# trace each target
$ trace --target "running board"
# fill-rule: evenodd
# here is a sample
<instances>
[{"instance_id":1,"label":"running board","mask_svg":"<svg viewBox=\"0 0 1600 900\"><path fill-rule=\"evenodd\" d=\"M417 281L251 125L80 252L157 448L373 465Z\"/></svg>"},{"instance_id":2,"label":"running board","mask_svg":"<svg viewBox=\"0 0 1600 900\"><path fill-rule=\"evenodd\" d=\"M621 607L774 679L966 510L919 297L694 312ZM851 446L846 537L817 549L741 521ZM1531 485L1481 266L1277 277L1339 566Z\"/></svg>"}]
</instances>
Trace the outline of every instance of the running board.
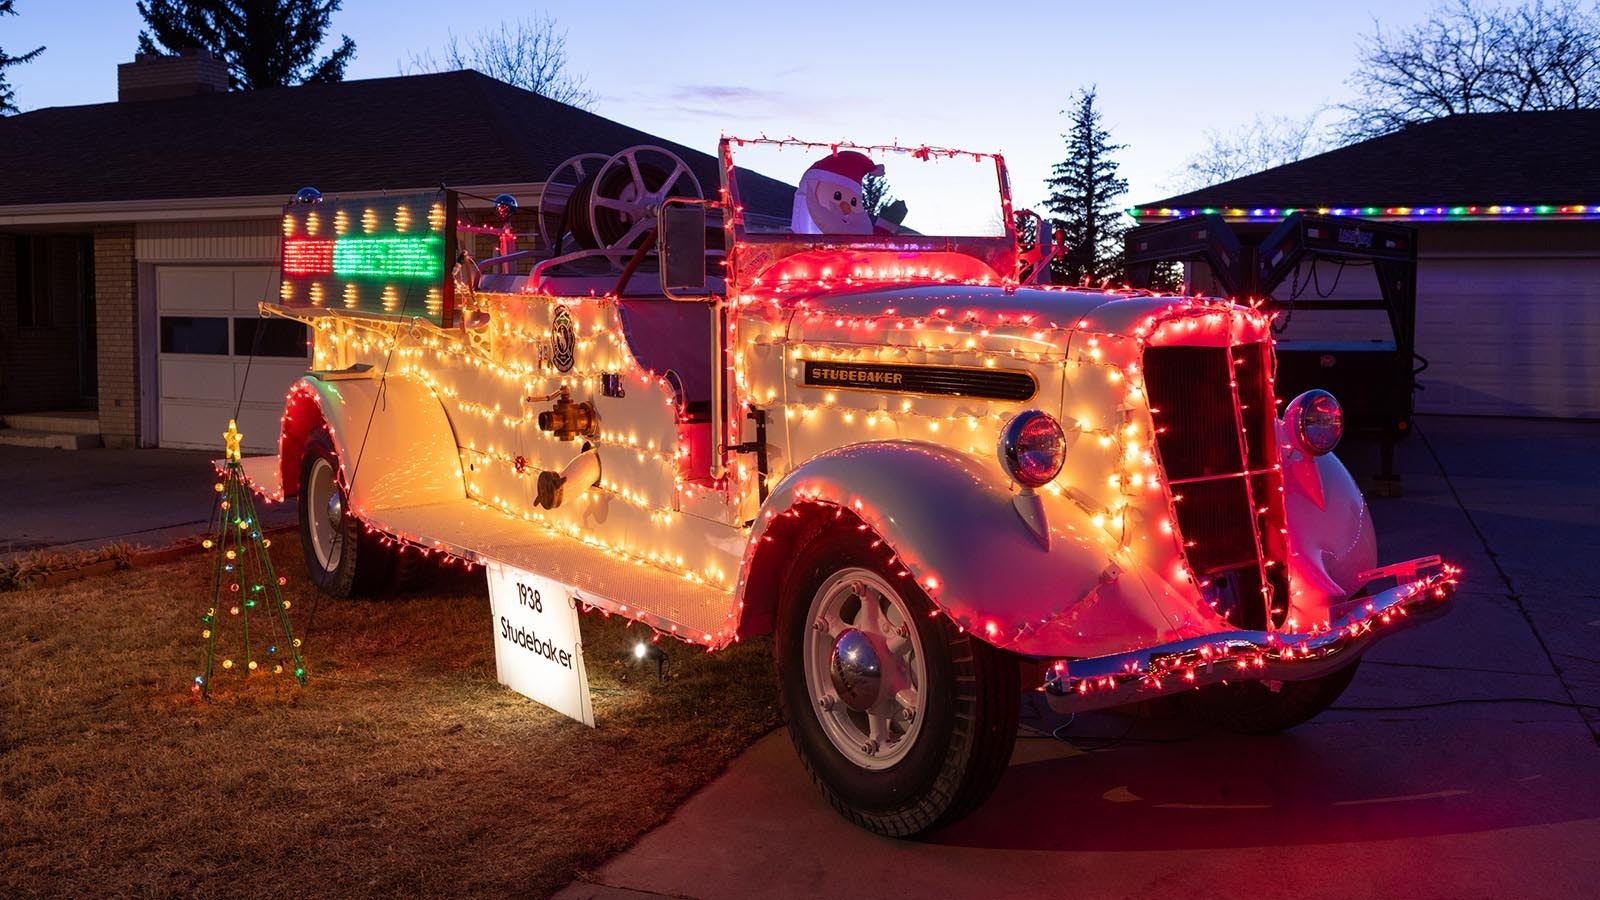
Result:
<instances>
[{"instance_id":1,"label":"running board","mask_svg":"<svg viewBox=\"0 0 1600 900\"><path fill-rule=\"evenodd\" d=\"M733 592L640 560L628 562L611 548L589 544L536 522L520 519L477 501L465 498L429 504L361 511L368 527L434 552L440 552L481 564L492 560L554 580L572 589L579 602L640 622L685 641L719 647L734 640Z\"/></svg>"}]
</instances>

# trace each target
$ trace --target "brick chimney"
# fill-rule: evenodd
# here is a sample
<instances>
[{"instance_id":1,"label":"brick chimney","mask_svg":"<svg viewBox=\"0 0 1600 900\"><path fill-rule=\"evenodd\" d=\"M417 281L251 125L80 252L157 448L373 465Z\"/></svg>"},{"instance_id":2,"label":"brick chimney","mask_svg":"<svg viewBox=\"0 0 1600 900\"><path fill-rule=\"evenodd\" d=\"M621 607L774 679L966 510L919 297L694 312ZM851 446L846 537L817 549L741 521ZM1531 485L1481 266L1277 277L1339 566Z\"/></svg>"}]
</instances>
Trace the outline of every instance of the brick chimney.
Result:
<instances>
[{"instance_id":1,"label":"brick chimney","mask_svg":"<svg viewBox=\"0 0 1600 900\"><path fill-rule=\"evenodd\" d=\"M227 66L206 50L186 49L178 57L139 53L133 63L118 64L118 102L128 102L194 96L202 94L227 92L229 85Z\"/></svg>"}]
</instances>

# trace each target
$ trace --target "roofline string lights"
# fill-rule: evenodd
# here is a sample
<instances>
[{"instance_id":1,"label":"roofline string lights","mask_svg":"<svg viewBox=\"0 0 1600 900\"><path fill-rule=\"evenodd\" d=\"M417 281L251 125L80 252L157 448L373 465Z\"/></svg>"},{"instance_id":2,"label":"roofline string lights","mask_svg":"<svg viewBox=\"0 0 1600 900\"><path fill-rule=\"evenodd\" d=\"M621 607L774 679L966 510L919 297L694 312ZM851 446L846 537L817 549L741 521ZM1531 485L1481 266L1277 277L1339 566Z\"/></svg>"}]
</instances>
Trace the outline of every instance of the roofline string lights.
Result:
<instances>
[{"instance_id":1,"label":"roofline string lights","mask_svg":"<svg viewBox=\"0 0 1600 900\"><path fill-rule=\"evenodd\" d=\"M1134 208L1124 210L1131 218L1144 221L1166 220L1205 215L1219 215L1227 219L1246 220L1277 220L1295 213L1372 218L1449 221L1546 219L1551 220L1576 219L1600 219L1600 205L1570 204L1538 204L1515 203L1479 205L1265 207L1243 207L1239 206Z\"/></svg>"}]
</instances>

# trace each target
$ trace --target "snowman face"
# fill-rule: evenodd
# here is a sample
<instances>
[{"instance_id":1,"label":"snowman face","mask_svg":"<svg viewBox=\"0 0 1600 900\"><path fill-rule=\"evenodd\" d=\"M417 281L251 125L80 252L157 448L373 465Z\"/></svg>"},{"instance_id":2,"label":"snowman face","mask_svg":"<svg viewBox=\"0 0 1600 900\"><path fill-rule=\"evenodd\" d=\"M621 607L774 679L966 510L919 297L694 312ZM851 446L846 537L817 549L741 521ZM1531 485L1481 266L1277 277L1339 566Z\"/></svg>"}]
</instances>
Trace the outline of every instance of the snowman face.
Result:
<instances>
[{"instance_id":1,"label":"snowman face","mask_svg":"<svg viewBox=\"0 0 1600 900\"><path fill-rule=\"evenodd\" d=\"M813 184L807 196L807 210L821 233L848 234L871 234L871 224L863 203L860 187L846 187L836 182L819 180Z\"/></svg>"}]
</instances>

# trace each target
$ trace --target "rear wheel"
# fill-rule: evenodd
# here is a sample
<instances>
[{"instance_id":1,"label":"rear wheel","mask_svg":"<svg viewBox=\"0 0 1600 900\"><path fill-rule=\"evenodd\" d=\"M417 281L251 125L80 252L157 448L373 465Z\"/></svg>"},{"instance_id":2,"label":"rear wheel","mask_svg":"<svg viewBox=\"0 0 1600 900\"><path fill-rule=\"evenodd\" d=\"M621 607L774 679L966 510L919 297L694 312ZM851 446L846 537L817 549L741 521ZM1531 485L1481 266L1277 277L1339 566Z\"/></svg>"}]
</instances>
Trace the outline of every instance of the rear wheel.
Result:
<instances>
[{"instance_id":1,"label":"rear wheel","mask_svg":"<svg viewBox=\"0 0 1600 900\"><path fill-rule=\"evenodd\" d=\"M1310 720L1333 704L1353 680L1360 662L1356 659L1343 668L1317 679L1281 682L1275 692L1267 683L1251 682L1212 685L1189 695L1190 709L1197 717L1242 734L1264 735L1278 733Z\"/></svg>"},{"instance_id":2,"label":"rear wheel","mask_svg":"<svg viewBox=\"0 0 1600 900\"><path fill-rule=\"evenodd\" d=\"M401 567L396 565L395 552L381 545L375 536L368 535L359 520L351 514L336 449L325 431L318 431L308 439L302 461L298 508L302 548L311 581L325 593L342 598L378 592L386 588L386 583Z\"/></svg>"},{"instance_id":3,"label":"rear wheel","mask_svg":"<svg viewBox=\"0 0 1600 900\"><path fill-rule=\"evenodd\" d=\"M1008 765L1014 741L1019 701L1018 667L1011 656L951 627L912 580L889 570L886 547L873 548L871 534L854 530L819 535L797 557L780 599L777 657L781 697L792 741L811 776L833 806L858 825L889 836L910 836L960 818L988 797Z\"/></svg>"}]
</instances>

